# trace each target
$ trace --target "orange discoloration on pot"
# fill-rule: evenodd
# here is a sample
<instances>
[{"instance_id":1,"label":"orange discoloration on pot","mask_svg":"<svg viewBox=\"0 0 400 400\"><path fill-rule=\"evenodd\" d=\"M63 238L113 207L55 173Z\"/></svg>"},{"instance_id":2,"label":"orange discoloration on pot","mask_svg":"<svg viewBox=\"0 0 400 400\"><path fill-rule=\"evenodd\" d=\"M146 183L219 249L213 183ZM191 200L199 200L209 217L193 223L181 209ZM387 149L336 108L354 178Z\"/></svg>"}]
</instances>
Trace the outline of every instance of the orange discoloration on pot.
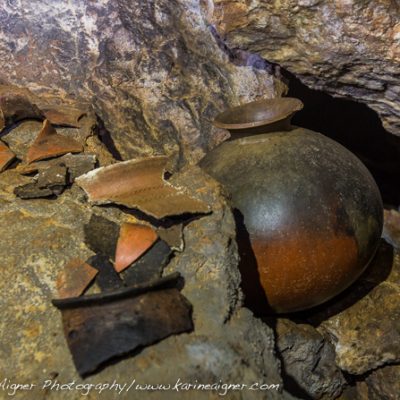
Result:
<instances>
[{"instance_id":1,"label":"orange discoloration on pot","mask_svg":"<svg viewBox=\"0 0 400 400\"><path fill-rule=\"evenodd\" d=\"M59 156L69 153L78 153L83 151L83 146L73 139L62 135L58 134L49 121L45 120L42 128L39 134L29 149L26 158L26 162L29 163L36 161Z\"/></svg>"},{"instance_id":2,"label":"orange discoloration on pot","mask_svg":"<svg viewBox=\"0 0 400 400\"><path fill-rule=\"evenodd\" d=\"M117 272L121 272L141 256L154 244L158 237L157 233L150 227L145 225L126 223L121 226L116 252L115 263L114 267Z\"/></svg>"},{"instance_id":3,"label":"orange discoloration on pot","mask_svg":"<svg viewBox=\"0 0 400 400\"><path fill-rule=\"evenodd\" d=\"M257 263L260 282L266 294L267 300L271 308L278 312L290 312L311 307L320 304L334 296L352 283L364 269L364 265L359 263L358 252L358 246L354 237L343 235L336 235L332 232L321 234L308 231L290 232L282 238L267 239L260 237L251 238L252 246Z\"/></svg>"},{"instance_id":4,"label":"orange discoloration on pot","mask_svg":"<svg viewBox=\"0 0 400 400\"><path fill-rule=\"evenodd\" d=\"M0 141L0 172L4 171L16 157L14 153L9 149L7 145Z\"/></svg>"}]
</instances>

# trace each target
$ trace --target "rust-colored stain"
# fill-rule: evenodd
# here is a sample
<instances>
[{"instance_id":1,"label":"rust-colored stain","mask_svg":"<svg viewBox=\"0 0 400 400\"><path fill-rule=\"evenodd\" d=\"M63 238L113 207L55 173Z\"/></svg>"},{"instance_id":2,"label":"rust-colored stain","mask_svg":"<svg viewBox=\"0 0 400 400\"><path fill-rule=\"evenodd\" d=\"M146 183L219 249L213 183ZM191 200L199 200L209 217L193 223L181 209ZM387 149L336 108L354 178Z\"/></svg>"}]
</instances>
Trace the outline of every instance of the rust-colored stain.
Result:
<instances>
[{"instance_id":1,"label":"rust-colored stain","mask_svg":"<svg viewBox=\"0 0 400 400\"><path fill-rule=\"evenodd\" d=\"M54 106L51 108L46 108L42 110L47 120L49 120L51 124L76 128L79 128L80 126L79 120L87 113L81 109L72 107L64 106Z\"/></svg>"},{"instance_id":2,"label":"rust-colored stain","mask_svg":"<svg viewBox=\"0 0 400 400\"><path fill-rule=\"evenodd\" d=\"M117 272L121 272L125 269L142 255L154 244L158 237L157 233L151 227L144 225L128 223L125 223L121 225L119 237L116 250L115 263L114 267Z\"/></svg>"},{"instance_id":3,"label":"rust-colored stain","mask_svg":"<svg viewBox=\"0 0 400 400\"><path fill-rule=\"evenodd\" d=\"M183 188L176 187L165 181L163 177L169 158L161 155L140 160L131 160L96 169L80 177L76 181L87 193L90 201L96 204L116 203L132 208L136 208L147 214L159 219L169 216L190 213L205 213L210 211L209 205L188 195Z\"/></svg>"},{"instance_id":4,"label":"rust-colored stain","mask_svg":"<svg viewBox=\"0 0 400 400\"><path fill-rule=\"evenodd\" d=\"M15 158L15 154L11 151L7 145L1 141L0 142L0 172L4 171L11 163Z\"/></svg>"},{"instance_id":5,"label":"rust-colored stain","mask_svg":"<svg viewBox=\"0 0 400 400\"><path fill-rule=\"evenodd\" d=\"M58 275L56 284L59 298L68 298L80 296L88 286L93 280L99 271L91 266L80 259L72 259L64 268Z\"/></svg>"},{"instance_id":6,"label":"rust-colored stain","mask_svg":"<svg viewBox=\"0 0 400 400\"><path fill-rule=\"evenodd\" d=\"M252 246L257 263L260 282L265 292L270 307L278 312L291 312L317 305L339 293L352 283L363 270L364 265L360 265L357 242L354 237L343 234L336 235L332 232L320 234L304 230L305 231L291 232L281 239L256 237L251 238Z\"/></svg>"},{"instance_id":7,"label":"rust-colored stain","mask_svg":"<svg viewBox=\"0 0 400 400\"><path fill-rule=\"evenodd\" d=\"M75 140L71 138L58 134L48 120L44 120L42 129L39 134L29 149L26 158L26 162L29 163L36 161L59 156L68 153L78 153L83 151L83 147Z\"/></svg>"}]
</instances>

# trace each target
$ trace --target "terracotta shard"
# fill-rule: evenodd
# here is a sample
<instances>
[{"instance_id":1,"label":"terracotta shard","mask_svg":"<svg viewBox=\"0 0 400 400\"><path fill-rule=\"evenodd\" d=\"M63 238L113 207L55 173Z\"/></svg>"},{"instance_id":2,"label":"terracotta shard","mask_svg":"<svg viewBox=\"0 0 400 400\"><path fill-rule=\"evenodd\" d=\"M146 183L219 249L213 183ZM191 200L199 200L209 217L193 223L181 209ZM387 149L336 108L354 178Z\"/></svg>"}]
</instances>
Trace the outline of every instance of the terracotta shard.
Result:
<instances>
[{"instance_id":1,"label":"terracotta shard","mask_svg":"<svg viewBox=\"0 0 400 400\"><path fill-rule=\"evenodd\" d=\"M144 254L141 258L130 266L123 274L125 285L129 286L141 284L160 278L164 268L169 262L172 252L170 247L162 240L158 240L149 251Z\"/></svg>"},{"instance_id":2,"label":"terracotta shard","mask_svg":"<svg viewBox=\"0 0 400 400\"><path fill-rule=\"evenodd\" d=\"M68 153L78 153L83 151L82 145L72 138L57 134L56 130L52 126L48 120L45 120L41 131L29 149L27 154L26 161L28 163L35 161L56 157Z\"/></svg>"},{"instance_id":3,"label":"terracotta shard","mask_svg":"<svg viewBox=\"0 0 400 400\"><path fill-rule=\"evenodd\" d=\"M11 151L7 145L1 141L0 142L0 172L4 171L11 163L15 158L15 154Z\"/></svg>"},{"instance_id":4,"label":"terracotta shard","mask_svg":"<svg viewBox=\"0 0 400 400\"><path fill-rule=\"evenodd\" d=\"M54 166L42 170L39 172L38 177L37 184L40 189L47 188L53 191L54 194L58 195L63 192L64 188L67 184L67 171L66 167L62 166Z\"/></svg>"},{"instance_id":5,"label":"terracotta shard","mask_svg":"<svg viewBox=\"0 0 400 400\"><path fill-rule=\"evenodd\" d=\"M193 329L191 317L191 305L180 293L177 289L168 289L141 294L136 297L109 301L104 304L62 309L62 317L64 332L76 369L81 376L85 376L93 372L106 361L117 356L121 356L141 346L146 346L163 339L171 335L189 331Z\"/></svg>"},{"instance_id":6,"label":"terracotta shard","mask_svg":"<svg viewBox=\"0 0 400 400\"><path fill-rule=\"evenodd\" d=\"M128 288L124 287L117 290L99 293L77 297L64 299L52 299L52 304L59 309L64 309L76 307L80 307L94 305L98 305L115 300L117 300L134 297L147 292L152 291L170 288L176 288L182 283L182 277L179 272L174 272L164 277L141 284L135 285Z\"/></svg>"},{"instance_id":7,"label":"terracotta shard","mask_svg":"<svg viewBox=\"0 0 400 400\"><path fill-rule=\"evenodd\" d=\"M42 108L46 119L50 121L51 124L63 126L76 128L80 128L79 120L86 114L86 111L78 108L60 105L56 105L48 108Z\"/></svg>"},{"instance_id":8,"label":"terracotta shard","mask_svg":"<svg viewBox=\"0 0 400 400\"><path fill-rule=\"evenodd\" d=\"M182 223L177 225L174 225L168 228L160 228L156 230L160 238L166 242L172 249L177 251L182 252L184 248L183 231L183 227Z\"/></svg>"},{"instance_id":9,"label":"terracotta shard","mask_svg":"<svg viewBox=\"0 0 400 400\"><path fill-rule=\"evenodd\" d=\"M171 248L162 240L158 240L154 246L142 257L123 272L122 276L126 285L128 286L144 284L145 283L161 277L164 268L168 263L171 257Z\"/></svg>"},{"instance_id":10,"label":"terracotta shard","mask_svg":"<svg viewBox=\"0 0 400 400\"><path fill-rule=\"evenodd\" d=\"M96 169L80 177L76 181L87 193L90 201L96 204L116 203L132 208L136 208L149 215L159 219L169 216L190 213L206 213L211 210L207 204L188 195L183 188L174 187L162 178L169 160L165 155L138 160L131 160Z\"/></svg>"},{"instance_id":11,"label":"terracotta shard","mask_svg":"<svg viewBox=\"0 0 400 400\"><path fill-rule=\"evenodd\" d=\"M107 257L103 255L96 255L91 257L87 261L87 263L97 269L99 272L96 278L96 282L102 291L110 291L118 289L122 287L123 283L121 279L114 269L113 266Z\"/></svg>"},{"instance_id":12,"label":"terracotta shard","mask_svg":"<svg viewBox=\"0 0 400 400\"><path fill-rule=\"evenodd\" d=\"M119 228L117 224L101 216L93 214L90 219L88 224L84 224L84 237L85 243L94 253L105 255L109 259L113 260L115 255L117 242L119 233Z\"/></svg>"},{"instance_id":13,"label":"terracotta shard","mask_svg":"<svg viewBox=\"0 0 400 400\"><path fill-rule=\"evenodd\" d=\"M98 273L98 270L90 266L90 265L79 259L73 259L65 266L58 276L56 284L59 298L69 298L79 296L81 295L93 280Z\"/></svg>"},{"instance_id":14,"label":"terracotta shard","mask_svg":"<svg viewBox=\"0 0 400 400\"><path fill-rule=\"evenodd\" d=\"M34 163L30 164L20 163L16 168L16 170L19 174L24 175L30 175L38 172L40 168L40 166L38 163Z\"/></svg>"},{"instance_id":15,"label":"terracotta shard","mask_svg":"<svg viewBox=\"0 0 400 400\"><path fill-rule=\"evenodd\" d=\"M151 227L144 225L128 223L125 223L121 225L117 246L114 267L117 272L121 272L141 256L154 244L157 239L157 233Z\"/></svg>"},{"instance_id":16,"label":"terracotta shard","mask_svg":"<svg viewBox=\"0 0 400 400\"><path fill-rule=\"evenodd\" d=\"M17 86L0 85L0 131L7 126L24 119L30 118L37 119L43 119L43 115L39 108L34 103L35 97L29 90L16 87Z\"/></svg>"}]
</instances>

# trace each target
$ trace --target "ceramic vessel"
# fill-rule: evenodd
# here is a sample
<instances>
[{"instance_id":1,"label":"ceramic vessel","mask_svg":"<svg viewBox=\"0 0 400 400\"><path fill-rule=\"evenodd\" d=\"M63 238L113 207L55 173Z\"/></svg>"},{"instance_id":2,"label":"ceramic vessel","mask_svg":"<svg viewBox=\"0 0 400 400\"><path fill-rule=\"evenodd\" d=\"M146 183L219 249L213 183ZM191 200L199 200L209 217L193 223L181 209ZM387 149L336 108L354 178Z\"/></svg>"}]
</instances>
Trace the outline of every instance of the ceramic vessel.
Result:
<instances>
[{"instance_id":1,"label":"ceramic vessel","mask_svg":"<svg viewBox=\"0 0 400 400\"><path fill-rule=\"evenodd\" d=\"M222 144L209 153L200 163L201 167L223 184L230 194L238 217L238 242L242 261L241 266L245 294L266 310L257 310L262 313L272 310L279 313L299 311L318 305L330 299L351 285L362 273L375 253L381 235L383 220L383 208L380 193L370 173L357 157L338 143L318 133L290 125L290 119L294 112L302 108L302 103L296 99L285 98L255 102L227 111L216 118L215 125L230 130L232 139Z\"/></svg>"}]
</instances>

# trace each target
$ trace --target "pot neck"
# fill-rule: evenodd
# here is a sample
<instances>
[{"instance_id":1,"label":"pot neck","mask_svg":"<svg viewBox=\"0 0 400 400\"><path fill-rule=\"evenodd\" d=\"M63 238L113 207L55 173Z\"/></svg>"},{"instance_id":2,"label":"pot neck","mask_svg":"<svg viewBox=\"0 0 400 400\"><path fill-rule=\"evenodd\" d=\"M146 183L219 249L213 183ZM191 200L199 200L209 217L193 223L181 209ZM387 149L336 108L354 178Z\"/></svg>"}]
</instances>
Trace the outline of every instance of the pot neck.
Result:
<instances>
[{"instance_id":1,"label":"pot neck","mask_svg":"<svg viewBox=\"0 0 400 400\"><path fill-rule=\"evenodd\" d=\"M293 115L291 115L286 118L269 124L258 126L250 128L236 129L228 129L231 135L231 137L227 140L233 140L245 137L259 134L263 134L272 132L285 131L289 131L293 129L293 127L291 124L291 120Z\"/></svg>"}]
</instances>

